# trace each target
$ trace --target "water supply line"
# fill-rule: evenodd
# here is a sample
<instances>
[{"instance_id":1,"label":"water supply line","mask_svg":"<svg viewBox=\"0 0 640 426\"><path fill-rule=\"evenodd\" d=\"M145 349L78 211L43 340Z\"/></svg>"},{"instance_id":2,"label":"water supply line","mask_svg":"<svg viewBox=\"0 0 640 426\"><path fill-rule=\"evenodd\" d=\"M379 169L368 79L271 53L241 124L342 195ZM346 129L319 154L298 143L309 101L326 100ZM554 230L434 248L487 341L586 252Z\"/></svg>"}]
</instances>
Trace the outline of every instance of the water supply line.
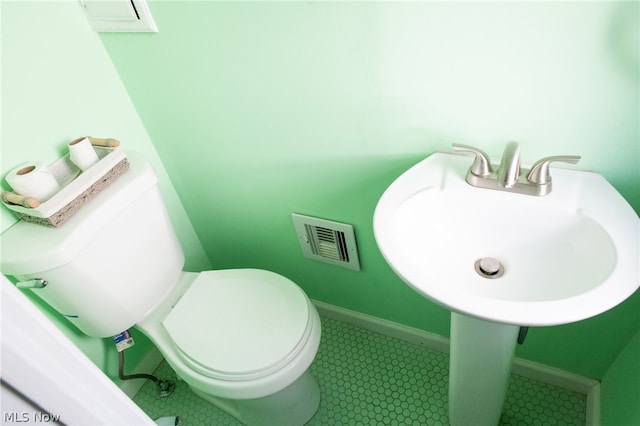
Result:
<instances>
[{"instance_id":1,"label":"water supply line","mask_svg":"<svg viewBox=\"0 0 640 426\"><path fill-rule=\"evenodd\" d=\"M158 387L160 397L164 398L170 396L174 392L175 388L175 384L171 381L159 379L159 378L150 374L145 374L143 373L127 375L124 374L124 366L125 360L124 355L124 351L118 351L119 359L119 364L118 375L121 380L144 379L150 380L156 383Z\"/></svg>"},{"instance_id":2,"label":"water supply line","mask_svg":"<svg viewBox=\"0 0 640 426\"><path fill-rule=\"evenodd\" d=\"M524 344L529 328L528 326L521 326L519 330L518 338L517 339L517 343L521 345Z\"/></svg>"}]
</instances>

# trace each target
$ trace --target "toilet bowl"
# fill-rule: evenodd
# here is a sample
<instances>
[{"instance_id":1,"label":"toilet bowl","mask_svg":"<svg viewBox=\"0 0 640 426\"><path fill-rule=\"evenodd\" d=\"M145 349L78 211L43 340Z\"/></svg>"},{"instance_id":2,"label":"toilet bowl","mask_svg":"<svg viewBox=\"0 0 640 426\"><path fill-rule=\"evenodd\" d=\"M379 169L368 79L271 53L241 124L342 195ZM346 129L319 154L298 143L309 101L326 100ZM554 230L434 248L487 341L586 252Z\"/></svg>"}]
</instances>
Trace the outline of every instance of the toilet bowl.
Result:
<instances>
[{"instance_id":1,"label":"toilet bowl","mask_svg":"<svg viewBox=\"0 0 640 426\"><path fill-rule=\"evenodd\" d=\"M255 269L214 270L197 273L183 271L184 256L157 186L157 178L147 160L140 154L127 152L130 170L105 189L58 229L20 221L0 237L4 249L0 265L2 272L22 280L44 279L48 283L45 287L30 289L88 336L107 338L135 326L150 338L176 373L198 395L249 425L297 426L306 423L319 407L319 385L308 371L319 346L321 328L318 313L301 288L285 277L273 272Z\"/></svg>"},{"instance_id":2,"label":"toilet bowl","mask_svg":"<svg viewBox=\"0 0 640 426\"><path fill-rule=\"evenodd\" d=\"M153 341L177 375L187 383L196 394L249 425L302 425L310 419L318 408L320 395L317 383L308 371L318 349L321 328L318 312L301 289L285 277L269 271L254 269L236 269L183 273L178 285L137 327Z\"/></svg>"}]
</instances>

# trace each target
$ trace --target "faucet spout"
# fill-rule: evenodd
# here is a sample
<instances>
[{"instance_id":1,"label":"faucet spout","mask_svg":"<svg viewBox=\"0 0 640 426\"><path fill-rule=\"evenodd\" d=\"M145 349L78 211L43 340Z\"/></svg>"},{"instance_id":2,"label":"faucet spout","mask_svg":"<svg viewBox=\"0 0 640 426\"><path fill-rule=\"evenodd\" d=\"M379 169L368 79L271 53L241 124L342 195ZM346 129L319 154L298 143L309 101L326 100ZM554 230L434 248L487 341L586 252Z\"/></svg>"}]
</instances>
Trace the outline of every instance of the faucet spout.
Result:
<instances>
[{"instance_id":1,"label":"faucet spout","mask_svg":"<svg viewBox=\"0 0 640 426\"><path fill-rule=\"evenodd\" d=\"M520 151L519 144L514 141L508 143L505 148L497 174L497 180L499 185L505 188L511 188L516 184L520 176Z\"/></svg>"}]
</instances>

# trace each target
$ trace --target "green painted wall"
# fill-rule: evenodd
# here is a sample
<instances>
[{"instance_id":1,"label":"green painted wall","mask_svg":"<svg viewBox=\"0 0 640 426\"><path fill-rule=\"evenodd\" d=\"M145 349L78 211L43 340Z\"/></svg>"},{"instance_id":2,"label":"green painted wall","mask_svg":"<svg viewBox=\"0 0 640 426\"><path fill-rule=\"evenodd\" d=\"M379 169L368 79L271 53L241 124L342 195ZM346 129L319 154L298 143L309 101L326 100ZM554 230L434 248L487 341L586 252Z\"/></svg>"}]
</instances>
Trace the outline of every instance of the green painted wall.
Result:
<instances>
[{"instance_id":1,"label":"green painted wall","mask_svg":"<svg viewBox=\"0 0 640 426\"><path fill-rule=\"evenodd\" d=\"M294 279L313 298L448 336L448 312L414 293L395 276L378 252L372 231L372 216L377 200L386 187L408 167L437 150L448 150L452 141L480 146L498 159L507 140L520 140L525 163L553 154L582 154L581 168L601 172L640 212L640 165L638 3L626 2L218 2L150 1L150 7L161 32L154 34L100 34L101 38L167 170L209 258L216 268L256 267L274 270ZM532 330L518 356L600 379L639 328L640 297L638 293L621 306L598 317L572 325ZM302 258L290 218L292 211L354 224L362 262L362 271L357 273Z\"/></svg>"},{"instance_id":2,"label":"green painted wall","mask_svg":"<svg viewBox=\"0 0 640 426\"><path fill-rule=\"evenodd\" d=\"M48 164L65 154L66 143L82 135L89 135L120 138L124 148L144 152L158 171L161 187L188 258L188 267L194 270L207 269L210 265L196 235L142 123L97 34L92 31L77 1L39 2L12 2L3 0L0 4L1 20L2 100L1 123L1 165L2 179L9 170L27 161L41 160ZM117 377L117 356L112 342L108 339L95 339L83 335L65 319L36 299L32 298L64 333L97 365L113 379ZM150 349L152 343L138 333L137 345L128 352L128 371L138 363ZM1 233L17 222L15 216L3 206L0 210ZM1 246L0 254L12 247ZM3 178L2 189L9 189Z\"/></svg>"},{"instance_id":3,"label":"green painted wall","mask_svg":"<svg viewBox=\"0 0 640 426\"><path fill-rule=\"evenodd\" d=\"M603 426L635 426L640 424L640 333L639 331L602 379L601 390L601 418Z\"/></svg>"}]
</instances>

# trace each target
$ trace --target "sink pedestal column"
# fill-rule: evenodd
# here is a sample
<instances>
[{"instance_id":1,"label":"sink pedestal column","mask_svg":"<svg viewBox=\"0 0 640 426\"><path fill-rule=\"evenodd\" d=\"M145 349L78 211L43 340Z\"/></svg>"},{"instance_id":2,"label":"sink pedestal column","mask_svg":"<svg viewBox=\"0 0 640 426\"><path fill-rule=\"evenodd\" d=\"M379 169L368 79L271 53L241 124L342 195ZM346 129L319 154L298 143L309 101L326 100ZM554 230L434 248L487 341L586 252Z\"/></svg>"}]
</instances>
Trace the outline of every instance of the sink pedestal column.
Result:
<instances>
[{"instance_id":1,"label":"sink pedestal column","mask_svg":"<svg viewBox=\"0 0 640 426\"><path fill-rule=\"evenodd\" d=\"M494 426L498 425L505 398L519 330L519 326L496 323L452 312L451 319L449 393L449 414L451 426Z\"/></svg>"}]
</instances>

